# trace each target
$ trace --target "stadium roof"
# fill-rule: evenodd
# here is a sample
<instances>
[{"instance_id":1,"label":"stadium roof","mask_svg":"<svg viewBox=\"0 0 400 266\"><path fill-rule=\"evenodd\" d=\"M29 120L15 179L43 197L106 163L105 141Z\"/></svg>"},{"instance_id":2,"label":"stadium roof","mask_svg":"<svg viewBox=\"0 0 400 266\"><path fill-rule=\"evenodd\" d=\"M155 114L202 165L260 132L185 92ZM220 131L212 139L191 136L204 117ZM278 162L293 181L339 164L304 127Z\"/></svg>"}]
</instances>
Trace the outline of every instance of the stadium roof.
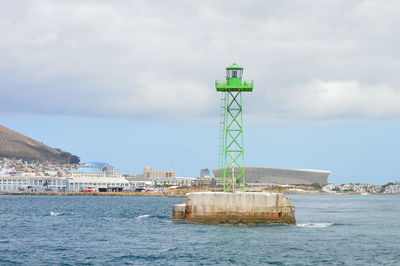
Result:
<instances>
[{"instance_id":1,"label":"stadium roof","mask_svg":"<svg viewBox=\"0 0 400 266\"><path fill-rule=\"evenodd\" d=\"M78 168L80 169L73 170L70 172L77 173L104 173L103 171L97 168Z\"/></svg>"},{"instance_id":2,"label":"stadium roof","mask_svg":"<svg viewBox=\"0 0 400 266\"><path fill-rule=\"evenodd\" d=\"M102 162L88 162L84 164L87 167L104 167L113 168L112 166L106 163Z\"/></svg>"}]
</instances>

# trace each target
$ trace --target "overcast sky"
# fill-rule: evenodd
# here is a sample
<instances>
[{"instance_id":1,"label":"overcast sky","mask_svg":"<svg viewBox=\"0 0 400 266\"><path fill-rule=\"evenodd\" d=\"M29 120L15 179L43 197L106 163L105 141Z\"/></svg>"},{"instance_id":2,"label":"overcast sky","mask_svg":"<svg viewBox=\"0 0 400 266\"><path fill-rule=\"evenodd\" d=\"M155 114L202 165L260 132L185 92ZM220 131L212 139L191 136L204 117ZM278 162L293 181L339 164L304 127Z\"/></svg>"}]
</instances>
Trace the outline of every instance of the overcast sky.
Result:
<instances>
[{"instance_id":1,"label":"overcast sky","mask_svg":"<svg viewBox=\"0 0 400 266\"><path fill-rule=\"evenodd\" d=\"M224 68L234 62L245 67L244 78L256 80L254 92L245 96L245 116L247 124L256 127L327 126L336 127L385 123L398 123L400 116L400 37L398 33L400 25L400 1L381 0L287 1L165 1L161 0L111 1L41 1L24 1L0 0L0 114L4 121L12 121L12 125L33 133L18 117L63 117L94 119L128 119L153 123L173 123L190 126L194 123L212 124L217 121L219 96L214 90L214 80L225 78ZM170 138L171 143L179 139ZM46 135L41 139L46 142Z\"/></svg>"}]
</instances>

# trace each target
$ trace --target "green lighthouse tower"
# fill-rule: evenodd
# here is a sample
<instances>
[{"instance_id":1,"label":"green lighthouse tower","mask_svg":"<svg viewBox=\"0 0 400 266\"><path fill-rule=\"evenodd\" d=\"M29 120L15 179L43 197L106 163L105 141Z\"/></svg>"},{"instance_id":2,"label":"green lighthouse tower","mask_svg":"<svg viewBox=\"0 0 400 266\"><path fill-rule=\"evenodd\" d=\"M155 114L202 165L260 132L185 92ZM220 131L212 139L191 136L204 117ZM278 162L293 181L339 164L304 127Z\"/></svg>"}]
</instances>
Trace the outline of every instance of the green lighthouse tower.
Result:
<instances>
[{"instance_id":1,"label":"green lighthouse tower","mask_svg":"<svg viewBox=\"0 0 400 266\"><path fill-rule=\"evenodd\" d=\"M243 80L243 67L241 67L234 62L232 65L226 68L226 81L215 81L216 90L223 93L221 102L222 106L220 146L220 165L223 169L223 175L224 191L246 191L246 175L244 167L243 125L242 116L242 92L252 92L254 82L251 80Z\"/></svg>"}]
</instances>

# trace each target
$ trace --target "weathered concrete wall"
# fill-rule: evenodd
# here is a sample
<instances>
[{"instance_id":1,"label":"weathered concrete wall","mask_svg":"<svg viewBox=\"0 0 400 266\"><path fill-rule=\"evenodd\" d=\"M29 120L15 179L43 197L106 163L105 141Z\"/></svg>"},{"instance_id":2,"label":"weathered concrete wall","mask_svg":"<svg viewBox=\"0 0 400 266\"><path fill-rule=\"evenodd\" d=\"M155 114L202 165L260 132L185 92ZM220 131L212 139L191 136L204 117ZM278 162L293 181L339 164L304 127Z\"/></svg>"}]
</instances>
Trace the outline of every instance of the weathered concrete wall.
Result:
<instances>
[{"instance_id":1,"label":"weathered concrete wall","mask_svg":"<svg viewBox=\"0 0 400 266\"><path fill-rule=\"evenodd\" d=\"M295 224L295 207L283 194L263 192L237 192L233 193L225 192L199 192L195 193L188 193L186 197L186 203L175 205L173 209L173 220L178 221L209 224L271 224L276 223Z\"/></svg>"}]
</instances>

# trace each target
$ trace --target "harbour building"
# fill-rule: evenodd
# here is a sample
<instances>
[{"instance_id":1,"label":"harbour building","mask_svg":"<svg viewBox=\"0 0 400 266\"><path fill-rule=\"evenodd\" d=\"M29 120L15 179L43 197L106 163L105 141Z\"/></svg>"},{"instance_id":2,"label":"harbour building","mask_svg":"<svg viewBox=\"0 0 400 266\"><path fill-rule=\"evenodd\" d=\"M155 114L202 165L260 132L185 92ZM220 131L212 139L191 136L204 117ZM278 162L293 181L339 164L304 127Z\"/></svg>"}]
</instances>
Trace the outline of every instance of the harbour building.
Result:
<instances>
[{"instance_id":1,"label":"harbour building","mask_svg":"<svg viewBox=\"0 0 400 266\"><path fill-rule=\"evenodd\" d=\"M61 177L37 176L2 176L0 179L0 191L43 191L47 190L52 191L65 191L67 186L66 179Z\"/></svg>"},{"instance_id":2,"label":"harbour building","mask_svg":"<svg viewBox=\"0 0 400 266\"><path fill-rule=\"evenodd\" d=\"M76 169L71 171L71 176L74 177L78 177L82 176L89 177L111 177L113 176L118 177L121 175L116 174L115 168L110 165L106 163L98 162L89 162L81 165L81 168Z\"/></svg>"},{"instance_id":3,"label":"harbour building","mask_svg":"<svg viewBox=\"0 0 400 266\"><path fill-rule=\"evenodd\" d=\"M89 191L121 191L130 189L131 186L129 181L124 177L116 172L115 168L106 163L96 162L92 162L81 164L78 169L66 170L66 173L59 177L59 171L54 173L55 176L50 176L48 172L35 173L26 168L16 169L15 170L8 161L0 166L0 191Z\"/></svg>"},{"instance_id":4,"label":"harbour building","mask_svg":"<svg viewBox=\"0 0 400 266\"><path fill-rule=\"evenodd\" d=\"M150 184L155 187L179 186L191 186L196 179L192 177L178 177L177 171L164 171L154 170L148 166L144 167L143 174L139 174L134 176L128 177L128 179L131 183L131 187L144 186Z\"/></svg>"},{"instance_id":5,"label":"harbour building","mask_svg":"<svg viewBox=\"0 0 400 266\"><path fill-rule=\"evenodd\" d=\"M83 191L87 190L104 192L107 191L121 191L130 189L130 182L125 178L121 175L116 173L115 168L110 165L106 163L98 162L91 162L83 164L80 168L71 171L71 175L67 179L67 191Z\"/></svg>"},{"instance_id":6,"label":"harbour building","mask_svg":"<svg viewBox=\"0 0 400 266\"><path fill-rule=\"evenodd\" d=\"M130 188L130 184L128 180L124 178L120 177L100 177L78 176L80 177L67 178L67 185L68 183L67 190L70 191L82 191L89 190L93 191L106 192L108 191L113 192L127 190Z\"/></svg>"},{"instance_id":7,"label":"harbour building","mask_svg":"<svg viewBox=\"0 0 400 266\"><path fill-rule=\"evenodd\" d=\"M144 177L148 179L152 179L159 178L163 179L164 178L176 178L177 176L177 172L175 171L158 171L154 170L150 167L145 167L144 170Z\"/></svg>"}]
</instances>

